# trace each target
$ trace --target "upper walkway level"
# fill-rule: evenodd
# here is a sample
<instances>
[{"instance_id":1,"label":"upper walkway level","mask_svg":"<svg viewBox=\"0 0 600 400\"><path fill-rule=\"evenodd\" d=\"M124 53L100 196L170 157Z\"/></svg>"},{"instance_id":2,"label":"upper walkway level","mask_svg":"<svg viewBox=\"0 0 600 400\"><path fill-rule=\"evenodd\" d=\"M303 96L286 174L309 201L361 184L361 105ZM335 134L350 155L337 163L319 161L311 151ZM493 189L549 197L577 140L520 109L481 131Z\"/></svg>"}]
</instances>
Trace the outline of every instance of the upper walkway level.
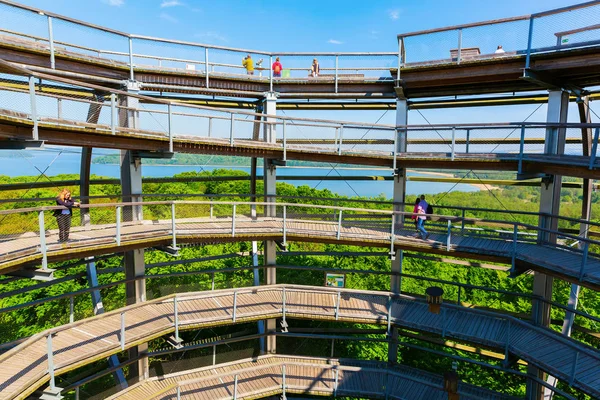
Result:
<instances>
[{"instance_id":1,"label":"upper walkway level","mask_svg":"<svg viewBox=\"0 0 600 400\"><path fill-rule=\"evenodd\" d=\"M491 260L512 265L512 274L532 269L598 290L600 286L600 257L589 247L600 245L599 241L516 221L511 213L507 211L506 220L490 220L451 215L432 215L431 236L426 241L415 237L413 224L402 225L403 218L412 216L411 212L290 203L276 203L272 202L152 201L132 203L101 203L82 206L89 209L91 225L72 228L70 243L59 243L57 222L52 214L57 207L46 207L0 211L2 218L0 272L8 273L32 264L46 268L48 262L104 254L132 249L166 245L176 248L178 243L195 243L264 240L290 241L334 243L389 248L392 255L398 249L444 254L473 259ZM554 216L545 216L556 221L580 224L588 229L600 225L592 222ZM552 244L552 237L559 237L558 243ZM579 242L581 249L574 247Z\"/></svg>"},{"instance_id":2,"label":"upper walkway level","mask_svg":"<svg viewBox=\"0 0 600 400\"><path fill-rule=\"evenodd\" d=\"M554 124L530 122L435 125L409 125L403 126L280 116L220 109L169 101L39 73L0 61L0 66L13 73L0 78L0 145L7 147L19 141L42 140L49 144L148 151L168 156L174 152L215 154L276 159L381 166L392 168L440 168L513 171L521 173L545 173L596 179L600 177L598 157L598 142L600 138L600 124ZM546 155L545 141L558 137L560 155Z\"/></svg>"},{"instance_id":3,"label":"upper walkway level","mask_svg":"<svg viewBox=\"0 0 600 400\"><path fill-rule=\"evenodd\" d=\"M597 1L533 15L399 35L399 48L389 52L320 53L316 52L275 52L222 47L130 34L72 19L68 17L3 0L0 4L5 23L0 32L0 47L6 60L28 65L40 71L119 85L125 80L134 79L142 83L147 91L211 94L239 97L262 97L264 92L275 91L283 98L395 98L398 82L404 95L413 98L535 90L551 85L583 88L600 84L598 46L600 42L600 31L595 24L600 6ZM252 54L257 65L255 75L247 76L240 62L248 54ZM284 65L282 77L274 78L270 66L277 55ZM315 78L307 76L313 58L319 58L321 75ZM522 79L524 68L537 71L534 79ZM504 53L495 53L495 47L500 44L506 49ZM495 43L501 37L504 43Z\"/></svg>"},{"instance_id":4,"label":"upper walkway level","mask_svg":"<svg viewBox=\"0 0 600 400\"><path fill-rule=\"evenodd\" d=\"M179 330L194 329L261 320L268 318L322 320L373 324L403 327L504 350L507 363L510 355L514 355L563 380L593 397L600 396L600 378L597 373L600 363L600 354L597 350L551 330L514 317L443 303L439 314L429 313L427 304L423 299L384 292L287 285L264 286L172 295L140 303L55 328L36 334L1 356L0 399L24 398L50 379L51 374L60 375L104 357L173 332L177 338ZM176 390L177 384L169 386L164 380L161 384L163 389Z\"/></svg>"}]
</instances>

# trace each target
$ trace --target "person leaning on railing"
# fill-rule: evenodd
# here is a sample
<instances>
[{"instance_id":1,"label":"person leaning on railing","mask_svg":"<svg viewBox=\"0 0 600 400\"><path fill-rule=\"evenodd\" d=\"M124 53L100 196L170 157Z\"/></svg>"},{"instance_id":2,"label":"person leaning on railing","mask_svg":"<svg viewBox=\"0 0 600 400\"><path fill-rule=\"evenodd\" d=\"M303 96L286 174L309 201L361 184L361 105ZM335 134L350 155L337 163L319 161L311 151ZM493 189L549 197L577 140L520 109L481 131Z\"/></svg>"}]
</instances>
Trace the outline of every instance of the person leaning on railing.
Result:
<instances>
[{"instance_id":1,"label":"person leaning on railing","mask_svg":"<svg viewBox=\"0 0 600 400\"><path fill-rule=\"evenodd\" d=\"M72 207L78 207L81 205L73 200L72 200L70 191L64 188L59 194L56 199L56 205L67 207L64 209L58 209L54 211L54 216L56 217L59 230L59 242L63 243L68 241L69 234L71 225L72 211Z\"/></svg>"}]
</instances>

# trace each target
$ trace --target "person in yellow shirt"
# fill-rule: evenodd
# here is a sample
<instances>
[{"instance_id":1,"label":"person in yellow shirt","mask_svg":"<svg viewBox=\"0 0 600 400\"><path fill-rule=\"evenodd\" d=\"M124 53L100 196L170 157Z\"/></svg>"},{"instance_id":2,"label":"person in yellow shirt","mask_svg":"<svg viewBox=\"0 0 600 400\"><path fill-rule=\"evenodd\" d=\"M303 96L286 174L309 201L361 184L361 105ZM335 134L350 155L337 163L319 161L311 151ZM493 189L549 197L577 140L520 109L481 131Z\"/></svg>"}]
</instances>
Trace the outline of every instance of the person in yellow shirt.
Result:
<instances>
[{"instance_id":1,"label":"person in yellow shirt","mask_svg":"<svg viewBox=\"0 0 600 400\"><path fill-rule=\"evenodd\" d=\"M249 54L243 59L242 64L242 65L246 70L248 75L254 75L254 63L252 59L250 54Z\"/></svg>"}]
</instances>

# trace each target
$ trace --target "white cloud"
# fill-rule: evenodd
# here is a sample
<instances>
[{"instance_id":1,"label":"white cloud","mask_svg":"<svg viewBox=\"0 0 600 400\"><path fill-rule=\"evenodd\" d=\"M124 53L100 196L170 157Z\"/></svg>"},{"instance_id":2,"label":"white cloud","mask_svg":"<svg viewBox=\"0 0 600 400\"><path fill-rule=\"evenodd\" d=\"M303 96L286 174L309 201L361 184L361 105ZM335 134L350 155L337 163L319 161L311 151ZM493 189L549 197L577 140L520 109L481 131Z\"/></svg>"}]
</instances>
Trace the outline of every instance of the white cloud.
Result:
<instances>
[{"instance_id":1,"label":"white cloud","mask_svg":"<svg viewBox=\"0 0 600 400\"><path fill-rule=\"evenodd\" d=\"M343 42L338 40L332 39L330 39L326 42L328 43L338 45L343 44Z\"/></svg>"},{"instance_id":2,"label":"white cloud","mask_svg":"<svg viewBox=\"0 0 600 400\"><path fill-rule=\"evenodd\" d=\"M211 31L207 31L209 32L197 33L193 36L202 40L215 40L219 41L226 42L228 41L226 37L222 35L217 32Z\"/></svg>"},{"instance_id":3,"label":"white cloud","mask_svg":"<svg viewBox=\"0 0 600 400\"><path fill-rule=\"evenodd\" d=\"M380 32L376 30L372 30L370 31L369 32L369 36L373 39L377 39L379 38L379 34Z\"/></svg>"},{"instance_id":4,"label":"white cloud","mask_svg":"<svg viewBox=\"0 0 600 400\"><path fill-rule=\"evenodd\" d=\"M390 9L389 11L388 9L388 14L389 18L393 20L397 20L398 19L400 14L400 10L398 9Z\"/></svg>"},{"instance_id":5,"label":"white cloud","mask_svg":"<svg viewBox=\"0 0 600 400\"><path fill-rule=\"evenodd\" d=\"M124 5L124 0L103 0L103 2L111 6L114 6L119 7L123 5Z\"/></svg>"},{"instance_id":6,"label":"white cloud","mask_svg":"<svg viewBox=\"0 0 600 400\"><path fill-rule=\"evenodd\" d=\"M178 20L174 17L166 13L161 13L160 16L160 18L169 22L174 23L178 23Z\"/></svg>"},{"instance_id":7,"label":"white cloud","mask_svg":"<svg viewBox=\"0 0 600 400\"><path fill-rule=\"evenodd\" d=\"M160 6L162 8L173 7L177 6L181 6L184 4L177 0L163 0Z\"/></svg>"}]
</instances>

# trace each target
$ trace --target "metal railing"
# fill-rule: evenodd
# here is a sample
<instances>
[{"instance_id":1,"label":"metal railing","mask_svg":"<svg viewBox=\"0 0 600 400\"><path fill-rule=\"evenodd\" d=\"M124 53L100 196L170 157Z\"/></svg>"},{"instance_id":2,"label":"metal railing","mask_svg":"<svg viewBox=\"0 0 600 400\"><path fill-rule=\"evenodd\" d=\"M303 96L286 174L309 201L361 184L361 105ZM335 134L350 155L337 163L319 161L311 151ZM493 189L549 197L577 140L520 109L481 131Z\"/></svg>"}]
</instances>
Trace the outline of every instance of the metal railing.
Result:
<instances>
[{"instance_id":1,"label":"metal railing","mask_svg":"<svg viewBox=\"0 0 600 400\"><path fill-rule=\"evenodd\" d=\"M396 64L397 53L392 52L271 52L211 45L131 34L92 24L6 0L1 0L0 5L2 13L6 15L5 26L1 31L3 41L13 45L28 46L48 54L51 68L55 68L56 57L78 55L97 62L127 69L131 80L135 79L136 71L171 71L175 69L204 80L206 89L210 88L211 77L216 79L227 77L268 83L271 92L281 82L315 80L334 84L336 94L339 82L358 79L362 81L391 81L390 68ZM254 66L256 75L247 75L241 61L248 54L255 56ZM317 77L308 77L313 58L319 58L321 74ZM280 57L283 67L279 77L274 76L272 66L276 57ZM101 41L102 47L97 47Z\"/></svg>"},{"instance_id":2,"label":"metal railing","mask_svg":"<svg viewBox=\"0 0 600 400\"><path fill-rule=\"evenodd\" d=\"M390 254L394 254L395 241L398 235L411 236L414 232L413 228L401 225L404 218L415 216L412 212L294 203L211 201L156 201L88 204L81 207L90 210L91 225L73 229L71 234L72 246L85 246L93 231L93 243L115 243L119 245L130 236L159 237L170 237L172 249L177 249L177 235L204 232L214 219L227 224L219 229L219 234L233 237L257 231L244 223L255 219L256 213L266 213L279 224L257 233L282 234L284 244L288 234L308 234L324 224L329 227L319 235L331 236L337 240L374 239L390 245ZM593 276L586 276L588 263L598 257L589 247L600 245L600 241L513 220L499 220L472 218L464 216L435 214L426 216L438 222L431 231L445 236L445 249L451 251L453 237L471 236L512 243L511 264L514 273L517 258L522 256L517 249L518 243L537 242L581 256L581 265L566 273L576 281L595 280ZM25 253L41 255L42 270L47 270L48 253L61 249L59 219L48 215L64 208L57 206L41 207L0 211L2 218L0 242L5 244L5 250L0 255L7 259L17 259ZM579 241L583 249L578 249L562 244L551 244L554 235L564 240ZM550 216L554 219L565 219L573 223L598 226L598 224L579 219ZM316 226L296 227L287 226L290 220L305 222ZM360 228L369 230L366 234L353 233L346 228ZM18 244L17 248L9 247L10 242ZM213 226L210 234L218 234Z\"/></svg>"},{"instance_id":3,"label":"metal railing","mask_svg":"<svg viewBox=\"0 0 600 400\"><path fill-rule=\"evenodd\" d=\"M523 122L466 124L414 125L399 126L324 119L295 118L185 104L140 95L34 72L8 63L0 63L16 73L10 78L0 79L0 87L7 95L4 102L0 102L0 114L11 120L31 124L32 134L30 140L40 140L39 130L62 128L83 132L93 130L94 134L134 137L162 142L169 141L163 151L174 152L179 142L195 142L199 144L232 147L253 147L281 152L281 158L286 162L289 152L387 158L395 169L399 157L410 157L411 153L426 154L433 158L458 159L472 159L471 155L483 154L487 159L490 153L517 163L521 173L524 162L545 161L545 138L557 135L565 142L563 155L578 157L553 158L552 163L578 165L592 169L597 168L598 142L600 138L600 124ZM584 156L581 129L593 129L594 133L591 157ZM124 105L125 99L134 100L137 105Z\"/></svg>"},{"instance_id":4,"label":"metal railing","mask_svg":"<svg viewBox=\"0 0 600 400\"><path fill-rule=\"evenodd\" d=\"M600 13L600 1L590 1L583 3L529 15L466 24L401 34L398 35L399 67L455 63L491 59L501 59L513 57L525 57L525 68L529 68L531 63L531 55L544 52L551 52L574 48L600 45L600 28L597 23Z\"/></svg>"}]
</instances>

